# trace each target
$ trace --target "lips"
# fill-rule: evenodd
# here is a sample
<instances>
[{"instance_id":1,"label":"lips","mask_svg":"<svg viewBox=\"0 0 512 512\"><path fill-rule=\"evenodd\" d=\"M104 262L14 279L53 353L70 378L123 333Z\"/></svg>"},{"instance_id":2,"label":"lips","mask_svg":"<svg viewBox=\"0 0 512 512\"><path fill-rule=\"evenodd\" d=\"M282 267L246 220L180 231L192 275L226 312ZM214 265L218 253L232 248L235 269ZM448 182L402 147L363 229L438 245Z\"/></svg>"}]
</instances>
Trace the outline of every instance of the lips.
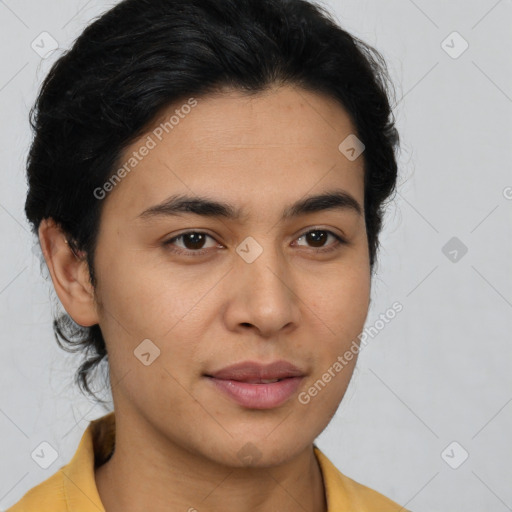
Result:
<instances>
[{"instance_id":1,"label":"lips","mask_svg":"<svg viewBox=\"0 0 512 512\"><path fill-rule=\"evenodd\" d=\"M300 369L291 363L283 360L279 360L269 364L265 365L255 362L248 361L229 366L215 372L207 374L207 376L222 380L229 380L248 383L262 384L275 382L292 377L301 377L305 375Z\"/></svg>"},{"instance_id":2,"label":"lips","mask_svg":"<svg viewBox=\"0 0 512 512\"><path fill-rule=\"evenodd\" d=\"M252 409L272 409L282 406L296 393L304 378L305 374L293 364L283 360L280 360L267 365L249 361L230 366L205 375L208 381L213 385L213 389L220 392L242 407Z\"/></svg>"}]
</instances>

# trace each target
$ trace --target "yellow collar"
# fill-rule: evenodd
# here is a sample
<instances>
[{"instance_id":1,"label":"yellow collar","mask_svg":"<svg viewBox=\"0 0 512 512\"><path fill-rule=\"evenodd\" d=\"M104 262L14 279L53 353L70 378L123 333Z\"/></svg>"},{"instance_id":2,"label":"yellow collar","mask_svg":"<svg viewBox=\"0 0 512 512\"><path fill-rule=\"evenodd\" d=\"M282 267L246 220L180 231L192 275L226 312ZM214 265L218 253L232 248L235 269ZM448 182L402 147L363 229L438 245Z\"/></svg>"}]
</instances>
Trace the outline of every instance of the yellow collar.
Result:
<instances>
[{"instance_id":1,"label":"yellow collar","mask_svg":"<svg viewBox=\"0 0 512 512\"><path fill-rule=\"evenodd\" d=\"M91 422L83 434L78 447L71 461L49 478L30 490L11 508L6 512L23 512L36 509L40 512L105 512L95 483L95 465L99 466L109 458L115 443L115 414L111 412ZM340 472L314 443L314 452L321 468L327 503L327 512L349 511L354 512L408 512L408 511L378 492L355 481Z\"/></svg>"}]
</instances>

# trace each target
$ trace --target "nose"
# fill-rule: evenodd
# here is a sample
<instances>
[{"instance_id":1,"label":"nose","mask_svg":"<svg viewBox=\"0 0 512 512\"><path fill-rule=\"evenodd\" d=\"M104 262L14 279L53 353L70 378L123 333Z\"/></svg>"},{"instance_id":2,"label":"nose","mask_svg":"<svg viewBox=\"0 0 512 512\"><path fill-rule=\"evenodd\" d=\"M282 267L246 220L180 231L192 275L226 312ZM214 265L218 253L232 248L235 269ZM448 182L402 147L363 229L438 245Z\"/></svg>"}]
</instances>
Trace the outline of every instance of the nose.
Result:
<instances>
[{"instance_id":1,"label":"nose","mask_svg":"<svg viewBox=\"0 0 512 512\"><path fill-rule=\"evenodd\" d=\"M279 250L272 247L270 243L264 245L260 241L261 253L251 262L251 258L239 257L235 259L233 270L229 273L229 301L227 306L225 319L230 330L252 329L257 331L260 336L266 338L274 337L286 330L287 332L296 328L299 322L300 314L300 298L297 293L295 280L289 262Z\"/></svg>"}]
</instances>

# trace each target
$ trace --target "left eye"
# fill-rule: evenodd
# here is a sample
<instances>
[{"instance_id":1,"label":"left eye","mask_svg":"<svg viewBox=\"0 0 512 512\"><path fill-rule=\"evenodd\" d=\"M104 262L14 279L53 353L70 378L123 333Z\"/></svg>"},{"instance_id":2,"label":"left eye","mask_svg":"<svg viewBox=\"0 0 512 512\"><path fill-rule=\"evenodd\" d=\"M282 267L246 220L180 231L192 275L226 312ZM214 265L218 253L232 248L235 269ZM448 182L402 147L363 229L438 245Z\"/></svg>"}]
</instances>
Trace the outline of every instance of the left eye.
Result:
<instances>
[{"instance_id":1,"label":"left eye","mask_svg":"<svg viewBox=\"0 0 512 512\"><path fill-rule=\"evenodd\" d=\"M328 237L331 236L335 239L335 243L329 246L325 247L316 248L317 252L326 252L337 249L341 245L347 242L340 236L336 234L329 230L321 229L314 229L307 232L300 236L297 240L301 240L304 239L310 243L323 244Z\"/></svg>"},{"instance_id":2,"label":"left eye","mask_svg":"<svg viewBox=\"0 0 512 512\"><path fill-rule=\"evenodd\" d=\"M211 236L204 232L194 231L190 231L181 234L162 243L165 246L171 246L172 252L186 255L195 256L205 254L209 251L202 248L207 237L216 240ZM325 247L313 248L317 252L328 252L336 249L341 245L347 243L343 238L329 230L321 229L313 229L302 234L297 240L305 240L310 243L323 245L329 236L332 236L336 241L329 246ZM176 248L175 243L180 240L185 244L183 248Z\"/></svg>"}]
</instances>

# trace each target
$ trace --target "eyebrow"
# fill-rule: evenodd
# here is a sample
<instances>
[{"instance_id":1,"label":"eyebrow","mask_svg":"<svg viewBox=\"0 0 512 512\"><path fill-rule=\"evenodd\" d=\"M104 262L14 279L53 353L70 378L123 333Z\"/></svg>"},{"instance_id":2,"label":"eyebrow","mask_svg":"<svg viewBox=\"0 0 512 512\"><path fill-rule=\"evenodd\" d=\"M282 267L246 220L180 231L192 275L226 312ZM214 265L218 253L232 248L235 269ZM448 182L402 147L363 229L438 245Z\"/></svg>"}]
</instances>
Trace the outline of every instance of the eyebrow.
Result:
<instances>
[{"instance_id":1,"label":"eyebrow","mask_svg":"<svg viewBox=\"0 0 512 512\"><path fill-rule=\"evenodd\" d=\"M228 220L238 221L245 216L243 208L238 208L231 204L212 199L208 197L202 196L175 195L168 198L163 202L145 210L136 217L146 220L162 216L176 216L189 213L205 217L218 218L224 218ZM281 217L282 221L308 214L331 210L353 211L361 217L363 213L361 205L354 197L344 190L337 189L320 194L306 197L284 208Z\"/></svg>"}]
</instances>

